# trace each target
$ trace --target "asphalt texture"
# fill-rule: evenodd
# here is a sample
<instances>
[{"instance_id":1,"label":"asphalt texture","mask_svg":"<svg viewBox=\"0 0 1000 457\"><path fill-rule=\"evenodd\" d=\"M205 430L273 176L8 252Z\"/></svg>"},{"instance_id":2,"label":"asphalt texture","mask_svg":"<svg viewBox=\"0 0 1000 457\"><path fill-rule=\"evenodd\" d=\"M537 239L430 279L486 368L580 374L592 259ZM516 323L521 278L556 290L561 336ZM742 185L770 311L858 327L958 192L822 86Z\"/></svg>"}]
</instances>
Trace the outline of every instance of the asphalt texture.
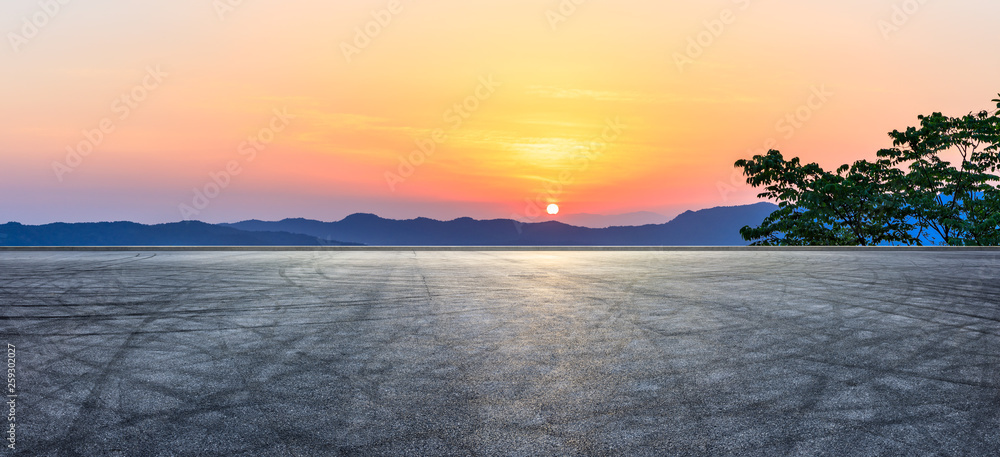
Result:
<instances>
[{"instance_id":1,"label":"asphalt texture","mask_svg":"<svg viewBox=\"0 0 1000 457\"><path fill-rule=\"evenodd\" d=\"M572 455L998 455L1000 435L1000 252L781 252L484 252L6 252L0 253L0 344L16 345L16 451L0 447L0 455L81 456Z\"/></svg>"}]
</instances>

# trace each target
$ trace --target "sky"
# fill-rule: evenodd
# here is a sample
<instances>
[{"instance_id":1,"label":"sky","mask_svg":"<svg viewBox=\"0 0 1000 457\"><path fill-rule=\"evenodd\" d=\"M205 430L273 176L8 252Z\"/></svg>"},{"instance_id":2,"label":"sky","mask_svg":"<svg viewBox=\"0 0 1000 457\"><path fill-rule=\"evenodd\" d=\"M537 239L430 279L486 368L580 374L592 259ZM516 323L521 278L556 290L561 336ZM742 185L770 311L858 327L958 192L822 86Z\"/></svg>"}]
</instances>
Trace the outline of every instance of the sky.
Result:
<instances>
[{"instance_id":1,"label":"sky","mask_svg":"<svg viewBox=\"0 0 1000 457\"><path fill-rule=\"evenodd\" d=\"M1000 89L1000 34L995 33L1000 2L923 0L715 0L711 1L593 0L337 0L185 0L130 2L103 0L11 0L0 5L0 222L40 223L121 220L155 223L192 219L214 222L301 217L332 221L360 211L392 218L510 218L545 221L544 206L556 202L564 213L616 214L644 210L671 215L690 209L755 203L757 191L746 185L732 163L773 148L829 168L869 157L890 144L887 132L916 124L916 115L938 111L954 116L989 108Z\"/></svg>"}]
</instances>

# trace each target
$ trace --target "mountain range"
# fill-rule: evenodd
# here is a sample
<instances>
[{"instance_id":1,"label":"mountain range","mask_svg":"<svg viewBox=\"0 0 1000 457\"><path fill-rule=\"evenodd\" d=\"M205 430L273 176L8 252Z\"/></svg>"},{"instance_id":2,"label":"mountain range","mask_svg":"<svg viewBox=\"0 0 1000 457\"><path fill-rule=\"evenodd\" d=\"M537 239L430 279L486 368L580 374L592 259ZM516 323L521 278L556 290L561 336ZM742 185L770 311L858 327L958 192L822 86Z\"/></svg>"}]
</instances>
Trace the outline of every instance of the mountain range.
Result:
<instances>
[{"instance_id":1,"label":"mountain range","mask_svg":"<svg viewBox=\"0 0 1000 457\"><path fill-rule=\"evenodd\" d=\"M260 231L285 232L304 234L327 240L349 241L373 245L453 245L457 246L562 245L589 245L612 246L643 245L747 245L738 232L744 225L757 225L778 206L770 203L758 203L751 205L713 208L683 213L667 223L636 226L618 226L598 229L574 226L554 221L523 223L508 219L480 220L461 218L449 221L441 221L425 218L406 220L385 219L372 214L353 214L338 222L324 222L306 219L288 219L272 222L250 220L224 226L252 232Z\"/></svg>"},{"instance_id":2,"label":"mountain range","mask_svg":"<svg viewBox=\"0 0 1000 457\"><path fill-rule=\"evenodd\" d=\"M35 226L24 225L14 222L0 225L0 246L257 246L280 245L284 246L343 245L353 243L323 242L312 236L283 232L249 232L227 227L195 221L185 221L165 224L147 225L129 222L67 223L57 223Z\"/></svg>"},{"instance_id":3,"label":"mountain range","mask_svg":"<svg viewBox=\"0 0 1000 457\"><path fill-rule=\"evenodd\" d=\"M279 221L250 220L229 224L211 224L195 221L148 225L131 222L59 223L33 226L13 222L0 225L0 246L316 246L320 245L449 246L560 246L701 245L706 246L747 245L738 233L741 226L758 224L778 207L770 203L759 203L751 205L713 208L683 213L667 223L599 228L580 227L555 221L525 223L507 219L481 220L462 218L446 221L421 218L406 220L387 219L371 214L354 214L334 223L307 219L287 219Z\"/></svg>"},{"instance_id":4,"label":"mountain range","mask_svg":"<svg viewBox=\"0 0 1000 457\"><path fill-rule=\"evenodd\" d=\"M553 220L569 225L590 228L605 228L615 226L637 226L655 224L662 224L670 221L671 217L659 213L644 211L613 215L609 215L582 213L569 214L565 215L561 214L552 217Z\"/></svg>"}]
</instances>

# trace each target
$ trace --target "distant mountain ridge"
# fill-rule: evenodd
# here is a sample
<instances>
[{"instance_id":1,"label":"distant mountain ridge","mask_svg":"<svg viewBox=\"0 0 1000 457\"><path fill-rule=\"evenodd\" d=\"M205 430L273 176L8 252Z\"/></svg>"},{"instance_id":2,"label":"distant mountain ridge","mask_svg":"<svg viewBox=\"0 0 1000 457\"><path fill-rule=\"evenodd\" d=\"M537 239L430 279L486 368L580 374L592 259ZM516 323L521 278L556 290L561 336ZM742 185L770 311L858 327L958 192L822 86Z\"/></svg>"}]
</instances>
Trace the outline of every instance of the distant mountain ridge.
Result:
<instances>
[{"instance_id":1,"label":"distant mountain ridge","mask_svg":"<svg viewBox=\"0 0 1000 457\"><path fill-rule=\"evenodd\" d=\"M739 229L747 225L757 225L778 207L773 204L764 202L750 205L712 208L698 211L688 211L663 224L598 228L579 227L553 221L533 223L521 223L509 219L477 220L465 217L449 221L441 221L425 218L402 220L387 219L371 214L360 213L351 215L338 222L325 222L300 218L269 222L252 220L220 225L250 232L264 231L297 233L325 239L362 243L368 245L461 246L564 245L599 246L667 245L688 246L736 246L749 244L739 235Z\"/></svg>"},{"instance_id":2,"label":"distant mountain ridge","mask_svg":"<svg viewBox=\"0 0 1000 457\"><path fill-rule=\"evenodd\" d=\"M615 226L637 226L655 224L662 224L668 222L672 219L665 215L653 212L642 211L622 214L608 215L581 213L554 216L553 220L567 224L581 227L594 228L605 228Z\"/></svg>"},{"instance_id":3,"label":"distant mountain ridge","mask_svg":"<svg viewBox=\"0 0 1000 457\"><path fill-rule=\"evenodd\" d=\"M508 219L476 220L468 217L445 221L422 218L407 220L386 219L372 214L354 214L336 222L324 222L306 219L289 219L273 222L252 220L231 224L211 224L195 221L150 225L128 222L58 223L33 226L13 222L0 225L0 246L288 246L351 245L478 246L552 245L609 246L668 245L689 246L693 245L716 246L748 244L739 235L739 229L745 225L757 225L778 206L768 203L759 203L752 205L714 208L683 213L667 223L599 228L580 227L554 221L523 223Z\"/></svg>"},{"instance_id":4,"label":"distant mountain ridge","mask_svg":"<svg viewBox=\"0 0 1000 457\"><path fill-rule=\"evenodd\" d=\"M64 223L57 223L34 226L24 225L14 222L0 225L0 246L259 246L278 245L291 246L352 245L357 243L342 243L338 241L320 240L313 236L283 232L257 231L251 232L195 221L153 225L146 225L130 222Z\"/></svg>"}]
</instances>

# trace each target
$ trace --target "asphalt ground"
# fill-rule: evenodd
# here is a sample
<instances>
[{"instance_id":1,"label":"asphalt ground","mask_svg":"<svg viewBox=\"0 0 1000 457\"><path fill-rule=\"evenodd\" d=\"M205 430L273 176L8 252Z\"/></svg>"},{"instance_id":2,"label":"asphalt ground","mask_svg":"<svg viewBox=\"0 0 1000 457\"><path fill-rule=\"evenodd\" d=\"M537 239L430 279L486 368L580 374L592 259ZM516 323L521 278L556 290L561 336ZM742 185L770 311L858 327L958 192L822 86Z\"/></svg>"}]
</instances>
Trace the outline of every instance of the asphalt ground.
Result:
<instances>
[{"instance_id":1,"label":"asphalt ground","mask_svg":"<svg viewBox=\"0 0 1000 457\"><path fill-rule=\"evenodd\" d=\"M240 456L437 455L997 455L1000 440L1000 252L740 251L621 252L400 251L362 252L0 252L0 345L16 346L16 450L0 448L0 455L91 456L235 455Z\"/></svg>"}]
</instances>

